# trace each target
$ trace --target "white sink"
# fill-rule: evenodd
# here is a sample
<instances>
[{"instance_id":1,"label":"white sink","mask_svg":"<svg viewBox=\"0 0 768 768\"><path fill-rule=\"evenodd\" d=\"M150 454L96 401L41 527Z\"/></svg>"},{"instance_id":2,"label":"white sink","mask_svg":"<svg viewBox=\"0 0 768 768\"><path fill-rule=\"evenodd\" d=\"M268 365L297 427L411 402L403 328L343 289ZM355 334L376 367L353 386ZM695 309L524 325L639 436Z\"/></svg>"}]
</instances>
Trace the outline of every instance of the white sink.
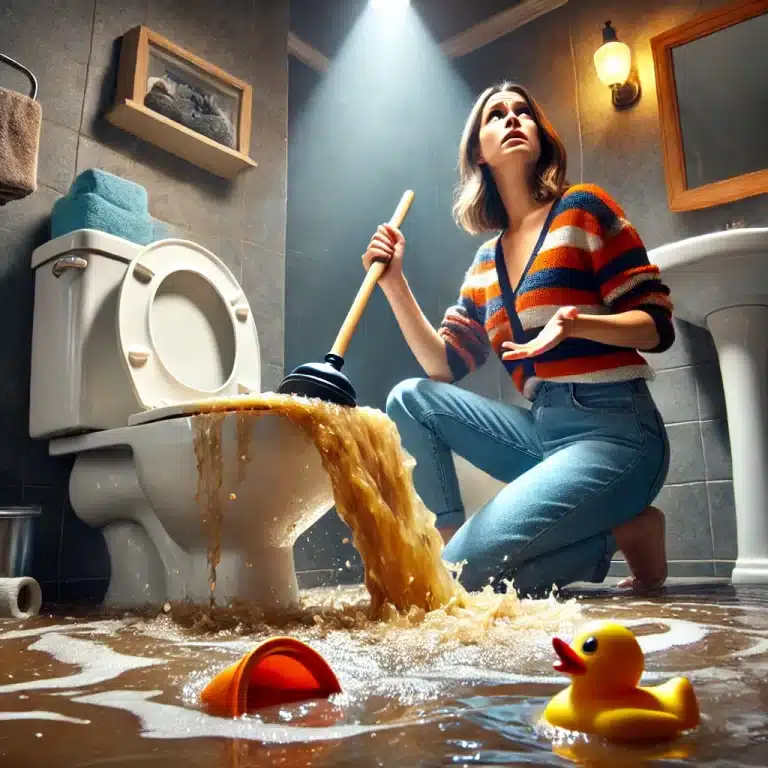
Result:
<instances>
[{"instance_id":1,"label":"white sink","mask_svg":"<svg viewBox=\"0 0 768 768\"><path fill-rule=\"evenodd\" d=\"M661 268L665 282L670 286L677 318L708 329L707 316L725 308L750 305L768 306L768 228L745 228L712 233L691 238L657 248L649 253L650 260Z\"/></svg>"},{"instance_id":2,"label":"white sink","mask_svg":"<svg viewBox=\"0 0 768 768\"><path fill-rule=\"evenodd\" d=\"M649 252L649 259L660 267L663 281L670 287L676 317L710 330L717 348L725 395L732 455L738 543L738 559L731 579L739 583L768 583L768 228L743 228L703 235L660 247Z\"/></svg>"}]
</instances>

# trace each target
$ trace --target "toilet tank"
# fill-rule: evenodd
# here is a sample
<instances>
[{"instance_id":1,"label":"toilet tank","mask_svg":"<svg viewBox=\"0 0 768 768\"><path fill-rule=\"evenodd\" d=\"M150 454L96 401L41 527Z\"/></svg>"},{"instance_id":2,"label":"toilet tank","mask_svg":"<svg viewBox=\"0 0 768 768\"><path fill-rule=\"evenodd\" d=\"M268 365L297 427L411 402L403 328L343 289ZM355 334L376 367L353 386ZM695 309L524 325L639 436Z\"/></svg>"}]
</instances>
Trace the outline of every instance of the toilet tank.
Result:
<instances>
[{"instance_id":1,"label":"toilet tank","mask_svg":"<svg viewBox=\"0 0 768 768\"><path fill-rule=\"evenodd\" d=\"M44 438L126 426L129 416L142 410L120 356L117 338L117 308L121 283L129 263L142 247L112 235L93 230L78 230L50 241L34 251L31 265L35 272L30 398L29 434L33 438Z\"/></svg>"}]
</instances>

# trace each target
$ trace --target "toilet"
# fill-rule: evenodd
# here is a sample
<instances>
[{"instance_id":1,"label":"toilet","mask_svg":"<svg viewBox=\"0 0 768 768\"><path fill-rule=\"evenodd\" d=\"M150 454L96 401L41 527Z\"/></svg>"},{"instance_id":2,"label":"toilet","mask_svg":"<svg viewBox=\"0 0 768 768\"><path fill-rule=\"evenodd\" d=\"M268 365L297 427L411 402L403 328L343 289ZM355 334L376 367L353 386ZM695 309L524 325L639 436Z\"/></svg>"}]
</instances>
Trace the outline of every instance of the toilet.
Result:
<instances>
[{"instance_id":1,"label":"toilet","mask_svg":"<svg viewBox=\"0 0 768 768\"><path fill-rule=\"evenodd\" d=\"M134 608L174 601L207 602L210 597L207 535L197 499L198 481L194 419L207 399L261 393L261 371L258 333L246 296L230 270L213 253L192 242L171 238L143 247L97 230L78 230L50 241L33 252L35 279L29 429L31 438L49 440L49 454L76 457L68 484L73 512L88 525L102 529L109 553L112 573L104 604L117 608ZM297 538L333 506L332 488L314 444L288 418L267 412L248 419L247 457L241 460L244 434L238 435L236 412L227 412L222 424L222 521L220 533L221 558L216 571L215 599L218 605L244 600L267 611L283 611L299 601L292 547ZM237 471L238 461L246 461L246 471Z\"/></svg>"}]
</instances>

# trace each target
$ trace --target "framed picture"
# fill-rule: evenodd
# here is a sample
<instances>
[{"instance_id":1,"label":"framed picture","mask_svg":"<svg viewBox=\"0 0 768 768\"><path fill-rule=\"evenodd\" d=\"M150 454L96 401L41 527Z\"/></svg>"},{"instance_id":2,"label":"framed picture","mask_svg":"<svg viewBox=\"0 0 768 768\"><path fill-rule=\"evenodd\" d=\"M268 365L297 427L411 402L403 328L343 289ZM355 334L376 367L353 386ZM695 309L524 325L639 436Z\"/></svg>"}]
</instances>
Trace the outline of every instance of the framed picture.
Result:
<instances>
[{"instance_id":1,"label":"framed picture","mask_svg":"<svg viewBox=\"0 0 768 768\"><path fill-rule=\"evenodd\" d=\"M135 135L219 176L231 179L244 170L257 164L249 158L252 94L251 86L145 27L140 25L123 36L115 102L106 117L110 122Z\"/></svg>"}]
</instances>

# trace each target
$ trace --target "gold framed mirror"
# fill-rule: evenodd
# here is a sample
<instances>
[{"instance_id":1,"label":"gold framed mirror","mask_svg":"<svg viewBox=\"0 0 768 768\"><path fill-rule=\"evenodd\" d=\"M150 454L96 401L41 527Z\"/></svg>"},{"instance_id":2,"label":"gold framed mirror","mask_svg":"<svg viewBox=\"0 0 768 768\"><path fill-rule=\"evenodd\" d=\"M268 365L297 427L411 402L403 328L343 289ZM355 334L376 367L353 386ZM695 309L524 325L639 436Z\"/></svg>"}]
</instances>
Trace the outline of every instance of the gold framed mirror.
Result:
<instances>
[{"instance_id":1,"label":"gold framed mirror","mask_svg":"<svg viewBox=\"0 0 768 768\"><path fill-rule=\"evenodd\" d=\"M768 0L742 0L701 16L652 38L651 44L654 63L669 209L677 212L707 208L768 192L768 141L765 127L768 119Z\"/></svg>"}]
</instances>

